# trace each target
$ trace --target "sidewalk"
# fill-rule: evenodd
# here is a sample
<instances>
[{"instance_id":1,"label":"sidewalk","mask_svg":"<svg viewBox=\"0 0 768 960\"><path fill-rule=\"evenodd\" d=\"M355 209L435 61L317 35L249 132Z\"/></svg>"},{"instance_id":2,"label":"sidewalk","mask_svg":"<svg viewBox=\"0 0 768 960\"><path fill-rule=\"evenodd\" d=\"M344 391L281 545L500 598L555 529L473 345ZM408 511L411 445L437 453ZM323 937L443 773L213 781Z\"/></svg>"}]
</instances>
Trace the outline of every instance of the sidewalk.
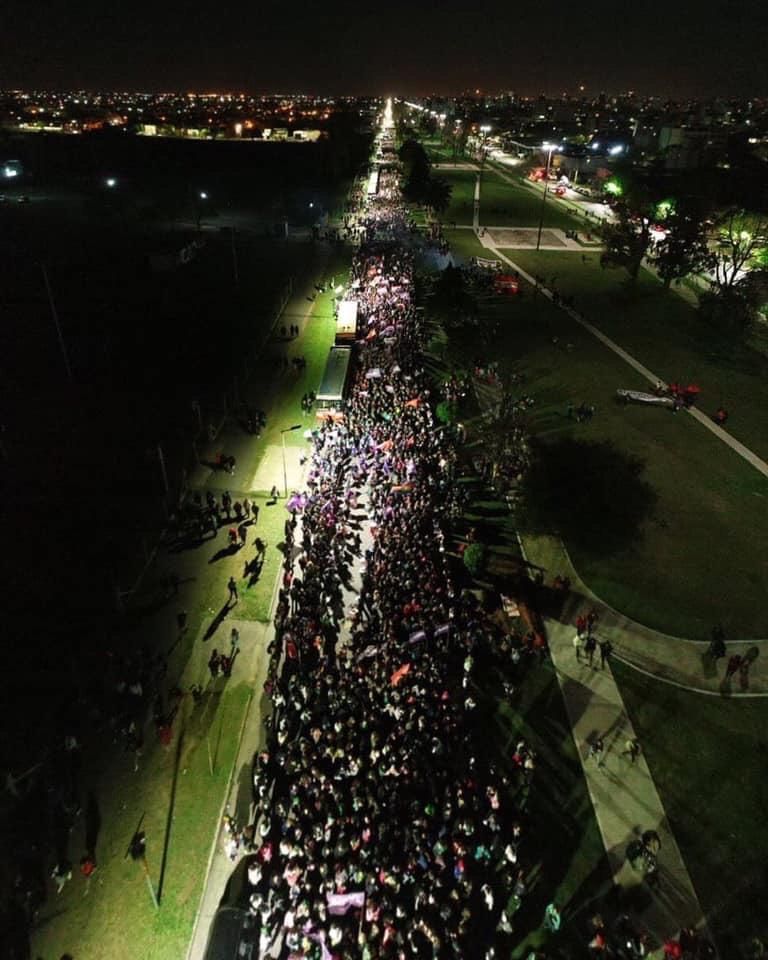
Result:
<instances>
[{"instance_id":1,"label":"sidewalk","mask_svg":"<svg viewBox=\"0 0 768 960\"><path fill-rule=\"evenodd\" d=\"M547 580L559 574L571 578L571 589L558 619L560 624L573 625L578 614L594 607L599 611L599 636L610 640L617 658L648 675L688 690L709 695L736 698L768 698L768 639L727 644L727 656L717 664L707 654L708 641L696 641L667 635L638 623L603 603L581 579L561 541L555 537L527 536L523 540L528 561L543 570ZM734 654L745 655L749 649L757 652L745 681L738 675L727 681L724 676L727 659ZM569 627L572 638L575 628Z\"/></svg>"},{"instance_id":2,"label":"sidewalk","mask_svg":"<svg viewBox=\"0 0 768 960\"><path fill-rule=\"evenodd\" d=\"M642 751L633 764L624 751L626 742L636 737L609 665L603 671L577 661L572 644L574 629L551 620L547 625L550 654L556 670L577 751L581 759L585 779L601 834L614 883L621 889L621 902L649 931L659 944L676 935L683 926L692 926L704 932L706 926L702 910ZM651 888L628 860L627 849L646 831L655 831L660 841L658 864L660 881L657 888ZM598 736L603 739L605 747L601 761L589 756L589 747Z\"/></svg>"}]
</instances>

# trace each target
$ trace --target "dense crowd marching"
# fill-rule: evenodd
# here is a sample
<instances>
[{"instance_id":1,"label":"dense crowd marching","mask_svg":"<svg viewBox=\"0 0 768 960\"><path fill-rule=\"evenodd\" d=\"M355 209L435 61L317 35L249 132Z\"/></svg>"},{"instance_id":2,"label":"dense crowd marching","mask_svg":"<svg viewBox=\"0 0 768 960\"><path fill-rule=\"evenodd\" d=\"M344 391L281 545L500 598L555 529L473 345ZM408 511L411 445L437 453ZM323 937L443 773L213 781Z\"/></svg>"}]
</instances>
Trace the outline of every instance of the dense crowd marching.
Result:
<instances>
[{"instance_id":1,"label":"dense crowd marching","mask_svg":"<svg viewBox=\"0 0 768 960\"><path fill-rule=\"evenodd\" d=\"M409 227L400 203L390 193L366 221L368 238L355 257L351 276L366 324L348 409L342 421L328 421L317 431L302 515L290 520L268 686L273 705L268 748L258 759L254 772L258 847L249 864L250 906L260 926L260 954L292 958L483 957L498 927L510 930L509 906L519 904L527 885L518 802L527 792L536 762L523 741L518 745L518 776L511 777L494 768L477 749L473 674L478 657L503 639L477 608L456 594L444 554L445 521L454 498L454 438L434 422L427 378L417 362L424 332L412 300L413 262L402 240ZM355 606L345 610L344 599L361 567L362 576Z\"/></svg>"}]
</instances>

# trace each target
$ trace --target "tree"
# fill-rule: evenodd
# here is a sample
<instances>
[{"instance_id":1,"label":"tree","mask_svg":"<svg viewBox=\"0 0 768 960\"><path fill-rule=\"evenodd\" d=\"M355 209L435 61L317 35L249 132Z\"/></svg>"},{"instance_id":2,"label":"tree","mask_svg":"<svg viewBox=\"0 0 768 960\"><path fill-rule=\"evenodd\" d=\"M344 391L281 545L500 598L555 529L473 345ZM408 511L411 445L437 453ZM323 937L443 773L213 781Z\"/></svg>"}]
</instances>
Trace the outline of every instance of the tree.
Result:
<instances>
[{"instance_id":1,"label":"tree","mask_svg":"<svg viewBox=\"0 0 768 960\"><path fill-rule=\"evenodd\" d=\"M485 546L480 543L472 543L464 549L463 560L466 568L472 577L478 577L484 572L486 563L487 551Z\"/></svg>"},{"instance_id":2,"label":"tree","mask_svg":"<svg viewBox=\"0 0 768 960\"><path fill-rule=\"evenodd\" d=\"M631 283L636 281L642 262L651 244L651 217L653 213L653 204L644 203L638 207L620 199L614 207L615 220L604 225L601 232L606 246L600 261L602 267L621 267L627 270Z\"/></svg>"},{"instance_id":3,"label":"tree","mask_svg":"<svg viewBox=\"0 0 768 960\"><path fill-rule=\"evenodd\" d=\"M759 264L761 258L765 256L768 245L768 218L738 209L733 209L724 213L714 224L714 254L712 267L714 284L720 294L726 294L733 290L751 267Z\"/></svg>"},{"instance_id":4,"label":"tree","mask_svg":"<svg viewBox=\"0 0 768 960\"><path fill-rule=\"evenodd\" d=\"M603 225L602 232L606 248L601 257L601 267L620 267L626 269L633 284L636 280L642 263L652 243L651 227L656 220L659 197L654 194L644 182L638 180L629 166L618 165L614 168L617 173L604 181L604 192L613 198L614 220Z\"/></svg>"},{"instance_id":5,"label":"tree","mask_svg":"<svg viewBox=\"0 0 768 960\"><path fill-rule=\"evenodd\" d=\"M443 213L449 206L452 193L452 185L445 179L441 177L430 177L427 184L425 199L425 203L437 214Z\"/></svg>"},{"instance_id":6,"label":"tree","mask_svg":"<svg viewBox=\"0 0 768 960\"><path fill-rule=\"evenodd\" d=\"M559 533L568 545L593 554L609 554L628 547L641 535L642 525L656 502L656 492L643 478L644 465L643 461L618 449L613 443L606 441L589 443L568 437L555 443L538 442L533 461L523 480L522 501L526 521L532 528Z\"/></svg>"},{"instance_id":7,"label":"tree","mask_svg":"<svg viewBox=\"0 0 768 960\"><path fill-rule=\"evenodd\" d=\"M667 289L673 280L679 280L691 274L709 270L713 265L713 256L709 247L706 226L700 212L693 203L683 201L672 205L666 216L659 217L667 230L666 236L656 244L651 257ZM659 204L657 208L657 216L664 205Z\"/></svg>"}]
</instances>

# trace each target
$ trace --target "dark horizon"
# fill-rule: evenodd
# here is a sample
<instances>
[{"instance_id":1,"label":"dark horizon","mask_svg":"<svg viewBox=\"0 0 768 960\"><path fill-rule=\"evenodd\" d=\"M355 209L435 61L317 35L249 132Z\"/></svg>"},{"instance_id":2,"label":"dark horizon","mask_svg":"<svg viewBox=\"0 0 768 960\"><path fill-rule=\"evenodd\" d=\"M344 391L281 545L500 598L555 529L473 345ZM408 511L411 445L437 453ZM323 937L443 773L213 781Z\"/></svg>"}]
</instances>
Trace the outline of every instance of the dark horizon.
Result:
<instances>
[{"instance_id":1,"label":"dark horizon","mask_svg":"<svg viewBox=\"0 0 768 960\"><path fill-rule=\"evenodd\" d=\"M641 95L686 97L768 97L768 66L762 49L768 30L768 5L749 0L727 5L711 0L699 4L646 0L620 10L605 0L591 4L588 16L542 15L539 10L488 0L470 9L450 0L436 11L395 0L387 8L361 9L347 0L328 5L276 5L192 11L175 2L159 7L140 0L131 6L111 7L88 0L74 8L36 10L20 0L8 0L0 40L0 88L165 91L310 91L320 95L455 95L463 90L511 90L526 96L578 93L583 83L586 95L630 89Z\"/></svg>"}]
</instances>

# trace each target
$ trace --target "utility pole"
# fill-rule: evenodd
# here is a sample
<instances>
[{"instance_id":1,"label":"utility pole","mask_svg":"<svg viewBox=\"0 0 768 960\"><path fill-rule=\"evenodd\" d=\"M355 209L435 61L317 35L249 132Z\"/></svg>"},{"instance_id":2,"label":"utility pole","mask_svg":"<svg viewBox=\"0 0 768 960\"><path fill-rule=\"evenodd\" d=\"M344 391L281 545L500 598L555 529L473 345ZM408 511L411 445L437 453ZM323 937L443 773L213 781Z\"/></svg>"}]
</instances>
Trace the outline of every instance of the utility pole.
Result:
<instances>
[{"instance_id":1,"label":"utility pole","mask_svg":"<svg viewBox=\"0 0 768 960\"><path fill-rule=\"evenodd\" d=\"M231 227L231 248L233 264L233 275L235 284L239 284L239 277L238 262L235 238L235 228Z\"/></svg>"},{"instance_id":2,"label":"utility pole","mask_svg":"<svg viewBox=\"0 0 768 960\"><path fill-rule=\"evenodd\" d=\"M544 144L545 149L547 149L547 162L545 170L545 183L541 207L540 218L538 228L536 250L539 251L540 249L544 215L549 181L549 176L552 153L555 148L555 144Z\"/></svg>"},{"instance_id":3,"label":"utility pole","mask_svg":"<svg viewBox=\"0 0 768 960\"><path fill-rule=\"evenodd\" d=\"M47 270L44 264L40 264L43 275L48 297L51 313L56 330L68 379L71 383L73 379L71 367L65 342L63 337L58 314L53 297Z\"/></svg>"},{"instance_id":4,"label":"utility pole","mask_svg":"<svg viewBox=\"0 0 768 960\"><path fill-rule=\"evenodd\" d=\"M157 452L163 483L165 495L167 496L169 492L169 486L165 462L164 456L161 444L158 441L157 448Z\"/></svg>"}]
</instances>

